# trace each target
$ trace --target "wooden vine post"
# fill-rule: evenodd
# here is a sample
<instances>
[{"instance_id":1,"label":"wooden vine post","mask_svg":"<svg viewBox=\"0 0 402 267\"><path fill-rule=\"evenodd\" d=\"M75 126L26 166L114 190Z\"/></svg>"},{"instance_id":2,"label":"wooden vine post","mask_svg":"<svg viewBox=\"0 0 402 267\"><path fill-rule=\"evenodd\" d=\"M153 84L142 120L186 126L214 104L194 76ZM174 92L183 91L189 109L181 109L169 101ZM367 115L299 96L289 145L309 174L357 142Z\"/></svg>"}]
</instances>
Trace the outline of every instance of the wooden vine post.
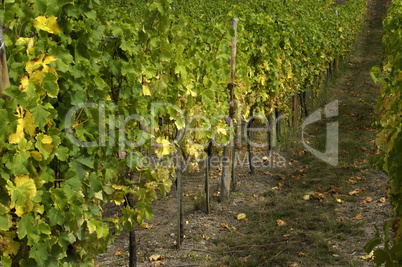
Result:
<instances>
[{"instance_id":1,"label":"wooden vine post","mask_svg":"<svg viewBox=\"0 0 402 267\"><path fill-rule=\"evenodd\" d=\"M293 97L293 127L296 127L297 126L298 110L298 99L297 101L298 95L298 89L296 89Z\"/></svg>"},{"instance_id":2,"label":"wooden vine post","mask_svg":"<svg viewBox=\"0 0 402 267\"><path fill-rule=\"evenodd\" d=\"M228 145L224 147L224 157L222 170L221 189L221 202L228 200L230 195L230 189L231 183L235 184L234 175L234 165L235 153L234 138L230 138L230 141ZM231 21L235 32L235 35L232 40L230 65L231 67L231 79L228 85L229 95L229 116L227 121L232 131L234 128L233 124L234 114L234 84L235 78L236 60L237 38L237 19L232 17Z\"/></svg>"},{"instance_id":3,"label":"wooden vine post","mask_svg":"<svg viewBox=\"0 0 402 267\"><path fill-rule=\"evenodd\" d=\"M176 168L177 168L176 174L177 192L177 239L176 243L177 249L180 249L181 243L183 239L184 233L183 211L182 204L182 196L181 177L182 173L181 166L181 150L180 145L178 145L177 150L177 164Z\"/></svg>"},{"instance_id":4,"label":"wooden vine post","mask_svg":"<svg viewBox=\"0 0 402 267\"><path fill-rule=\"evenodd\" d=\"M277 117L275 116L275 112L272 112L270 115L270 121L269 125L271 134L270 135L271 141L270 139L269 145L270 151L276 147L277 135ZM296 111L297 113L297 109L296 107ZM296 99L297 101L297 98ZM297 120L297 117L296 118Z\"/></svg>"},{"instance_id":5,"label":"wooden vine post","mask_svg":"<svg viewBox=\"0 0 402 267\"><path fill-rule=\"evenodd\" d=\"M136 240L135 229L133 229L133 230L129 232L129 267L136 267L137 265L137 251ZM128 200L128 204L132 209L135 205L134 200L134 196L131 194L130 194L127 196Z\"/></svg>"},{"instance_id":6,"label":"wooden vine post","mask_svg":"<svg viewBox=\"0 0 402 267\"><path fill-rule=\"evenodd\" d=\"M210 212L210 189L209 180L210 164L212 153L212 140L209 140L208 142L208 146L206 149L207 156L205 160L205 184L206 202L206 206L207 214L211 213Z\"/></svg>"},{"instance_id":7,"label":"wooden vine post","mask_svg":"<svg viewBox=\"0 0 402 267\"><path fill-rule=\"evenodd\" d=\"M1 22L1 19L0 22L0 98L2 95L2 93L4 89L10 86L9 78L8 73L7 63L6 59L5 46L3 34L3 30Z\"/></svg>"},{"instance_id":8,"label":"wooden vine post","mask_svg":"<svg viewBox=\"0 0 402 267\"><path fill-rule=\"evenodd\" d=\"M266 119L268 123L267 124L266 135L267 133L267 155L269 155L271 151L272 147L271 146L271 124L269 115L266 115Z\"/></svg>"},{"instance_id":9,"label":"wooden vine post","mask_svg":"<svg viewBox=\"0 0 402 267\"><path fill-rule=\"evenodd\" d=\"M255 120L253 116L253 110L251 110L251 117L249 121L247 123L247 139L248 157L250 170L250 174L254 174L253 155L253 145L252 147L253 141L253 135L251 129L252 124L254 121Z\"/></svg>"}]
</instances>

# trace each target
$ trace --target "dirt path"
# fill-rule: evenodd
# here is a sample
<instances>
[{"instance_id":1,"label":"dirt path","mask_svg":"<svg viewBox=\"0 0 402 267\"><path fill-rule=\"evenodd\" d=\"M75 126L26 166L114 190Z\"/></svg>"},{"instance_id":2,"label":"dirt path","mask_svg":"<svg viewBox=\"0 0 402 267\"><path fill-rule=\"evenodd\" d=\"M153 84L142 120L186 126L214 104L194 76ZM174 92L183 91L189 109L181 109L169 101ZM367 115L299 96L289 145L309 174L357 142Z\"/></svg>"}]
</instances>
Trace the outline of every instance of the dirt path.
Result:
<instances>
[{"instance_id":1,"label":"dirt path","mask_svg":"<svg viewBox=\"0 0 402 267\"><path fill-rule=\"evenodd\" d=\"M343 63L336 79L325 87L326 97L313 100L310 110L320 107L335 100L339 100L339 116L329 121L339 121L339 164L333 167L315 157L305 150L300 140L300 132L293 140L283 137L277 152L287 160L285 168L266 167L257 169L256 174L250 175L246 167L237 169L237 190L231 196L231 201L227 203L218 203L219 170L215 169L211 178L211 189L214 194L210 216L205 213L203 193L203 173L185 176L184 182L184 194L185 238L181 250L175 250L176 209L175 189L165 200L160 200L154 205L155 215L150 229L136 229L138 249L139 266L158 266L157 262L150 263L149 256L162 255L159 264L166 266L373 266L372 262L359 259L365 254L361 248L374 234L374 224L380 225L389 218L391 210L385 199L387 177L372 169L369 160L376 152L374 143L375 131L372 126L374 119L374 107L379 87L371 81L369 71L373 65L380 65L382 52L380 40L382 33L382 19L386 12L386 0L369 0L367 21L362 32L356 43L356 48L352 55ZM96 263L101 266L128 266L128 234L124 231L110 247L109 252L97 258ZM326 130L326 120L305 128L307 140L311 146L325 150ZM244 212L248 218L244 221L237 221L233 216ZM239 153L241 158L247 152L244 145ZM111 215L117 211L111 208L107 212ZM256 150L257 154L263 155L263 151Z\"/></svg>"}]
</instances>

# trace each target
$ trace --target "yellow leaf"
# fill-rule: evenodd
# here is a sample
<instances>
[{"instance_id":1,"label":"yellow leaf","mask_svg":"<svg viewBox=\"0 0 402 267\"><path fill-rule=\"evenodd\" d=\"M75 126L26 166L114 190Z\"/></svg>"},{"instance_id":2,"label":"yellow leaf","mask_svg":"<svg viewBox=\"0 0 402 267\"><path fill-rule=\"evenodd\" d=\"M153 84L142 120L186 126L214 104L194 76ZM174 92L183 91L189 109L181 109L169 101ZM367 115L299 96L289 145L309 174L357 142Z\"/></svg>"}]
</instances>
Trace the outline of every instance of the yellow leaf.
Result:
<instances>
[{"instance_id":1,"label":"yellow leaf","mask_svg":"<svg viewBox=\"0 0 402 267\"><path fill-rule=\"evenodd\" d=\"M24 111L22 107L21 107L17 109L17 115L19 119L17 120L18 124L16 129L16 133L14 134L9 135L8 139L10 144L17 144L21 138L22 139L24 136L24 131L28 134L32 136L36 135L35 134L35 126L33 125L34 119L29 111L26 111L25 116L24 118Z\"/></svg>"},{"instance_id":2,"label":"yellow leaf","mask_svg":"<svg viewBox=\"0 0 402 267\"><path fill-rule=\"evenodd\" d=\"M350 192L349 193L350 196L355 195L360 195L361 194L366 190L362 189L356 189Z\"/></svg>"},{"instance_id":3,"label":"yellow leaf","mask_svg":"<svg viewBox=\"0 0 402 267\"><path fill-rule=\"evenodd\" d=\"M157 254L153 255L152 254L149 258L150 261L157 261L163 259L163 257L161 255Z\"/></svg>"},{"instance_id":4,"label":"yellow leaf","mask_svg":"<svg viewBox=\"0 0 402 267\"><path fill-rule=\"evenodd\" d=\"M41 141L42 144L50 144L54 141L53 140L50 136L46 135L44 135L43 139Z\"/></svg>"},{"instance_id":5,"label":"yellow leaf","mask_svg":"<svg viewBox=\"0 0 402 267\"><path fill-rule=\"evenodd\" d=\"M165 263L164 261L158 261L160 260L152 262L152 265L156 267L159 267L166 264Z\"/></svg>"},{"instance_id":6,"label":"yellow leaf","mask_svg":"<svg viewBox=\"0 0 402 267\"><path fill-rule=\"evenodd\" d=\"M30 111L26 111L25 116L23 120L23 126L25 133L33 137L35 136L35 131L36 127L34 124L34 118L31 113Z\"/></svg>"},{"instance_id":7,"label":"yellow leaf","mask_svg":"<svg viewBox=\"0 0 402 267\"><path fill-rule=\"evenodd\" d=\"M44 16L41 16L37 17L35 22L34 23L34 27L40 30L42 30L53 34L57 34L61 33L61 31L57 23L57 17L53 16L47 18Z\"/></svg>"},{"instance_id":8,"label":"yellow leaf","mask_svg":"<svg viewBox=\"0 0 402 267\"><path fill-rule=\"evenodd\" d=\"M227 135L228 133L226 129L224 128L217 128L217 133L220 134Z\"/></svg>"},{"instance_id":9,"label":"yellow leaf","mask_svg":"<svg viewBox=\"0 0 402 267\"><path fill-rule=\"evenodd\" d=\"M369 260L374 259L374 251L371 251L370 253L364 256L359 257L364 260Z\"/></svg>"},{"instance_id":10,"label":"yellow leaf","mask_svg":"<svg viewBox=\"0 0 402 267\"><path fill-rule=\"evenodd\" d=\"M170 142L164 138L160 137L159 136L156 140L156 143L159 144L158 147L155 152L158 156L160 158L161 158L165 155L169 155L170 153Z\"/></svg>"},{"instance_id":11,"label":"yellow leaf","mask_svg":"<svg viewBox=\"0 0 402 267\"><path fill-rule=\"evenodd\" d=\"M42 61L45 55L42 53L40 53L37 57L28 61L25 67L26 71L30 74L35 70L39 68L42 64Z\"/></svg>"},{"instance_id":12,"label":"yellow leaf","mask_svg":"<svg viewBox=\"0 0 402 267\"><path fill-rule=\"evenodd\" d=\"M124 251L121 249L117 249L114 254L114 256L118 256L122 254Z\"/></svg>"},{"instance_id":13,"label":"yellow leaf","mask_svg":"<svg viewBox=\"0 0 402 267\"><path fill-rule=\"evenodd\" d=\"M17 144L21 138L22 139L24 136L23 129L23 125L21 123L22 120L20 119L19 118L18 123L16 130L16 133L12 134L9 135L8 140L10 144Z\"/></svg>"},{"instance_id":14,"label":"yellow leaf","mask_svg":"<svg viewBox=\"0 0 402 267\"><path fill-rule=\"evenodd\" d=\"M34 38L29 38L29 40L27 48L27 54L30 55L35 50L34 47Z\"/></svg>"},{"instance_id":15,"label":"yellow leaf","mask_svg":"<svg viewBox=\"0 0 402 267\"><path fill-rule=\"evenodd\" d=\"M338 198L336 198L336 201L339 203L343 204L344 202L342 199Z\"/></svg>"},{"instance_id":16,"label":"yellow leaf","mask_svg":"<svg viewBox=\"0 0 402 267\"><path fill-rule=\"evenodd\" d=\"M188 169L189 173L199 172L199 166L197 162L190 162L188 166Z\"/></svg>"},{"instance_id":17,"label":"yellow leaf","mask_svg":"<svg viewBox=\"0 0 402 267\"><path fill-rule=\"evenodd\" d=\"M285 224L287 223L282 220L278 219L277 221L277 225L280 226L282 226L287 225Z\"/></svg>"},{"instance_id":18,"label":"yellow leaf","mask_svg":"<svg viewBox=\"0 0 402 267\"><path fill-rule=\"evenodd\" d=\"M304 252L298 252L298 256L301 257L307 257L307 254Z\"/></svg>"},{"instance_id":19,"label":"yellow leaf","mask_svg":"<svg viewBox=\"0 0 402 267\"><path fill-rule=\"evenodd\" d=\"M43 77L44 79L45 75L42 71L38 70L34 71L28 76L30 76L30 80L37 85L42 85Z\"/></svg>"},{"instance_id":20,"label":"yellow leaf","mask_svg":"<svg viewBox=\"0 0 402 267\"><path fill-rule=\"evenodd\" d=\"M87 220L88 233L89 232L91 234L96 231L96 226L97 228L96 221L97 220L91 219L89 220Z\"/></svg>"},{"instance_id":21,"label":"yellow leaf","mask_svg":"<svg viewBox=\"0 0 402 267\"><path fill-rule=\"evenodd\" d=\"M36 195L36 187L34 181L27 175L20 175L22 176L17 176L14 180L15 185L15 189L12 194L12 202L14 206L15 204L16 215L20 217L24 214L31 211L33 207L33 204L30 199Z\"/></svg>"},{"instance_id":22,"label":"yellow leaf","mask_svg":"<svg viewBox=\"0 0 402 267\"><path fill-rule=\"evenodd\" d=\"M124 186L122 185L117 185L113 184L112 187L116 190L123 190Z\"/></svg>"},{"instance_id":23,"label":"yellow leaf","mask_svg":"<svg viewBox=\"0 0 402 267\"><path fill-rule=\"evenodd\" d=\"M43 157L41 153L37 151L31 151L30 153L33 158L37 161L42 161Z\"/></svg>"},{"instance_id":24,"label":"yellow leaf","mask_svg":"<svg viewBox=\"0 0 402 267\"><path fill-rule=\"evenodd\" d=\"M186 148L188 155L194 157L195 159L199 159L200 157L204 158L204 147L202 145L198 144L188 144L187 143Z\"/></svg>"},{"instance_id":25,"label":"yellow leaf","mask_svg":"<svg viewBox=\"0 0 402 267\"><path fill-rule=\"evenodd\" d=\"M210 238L211 237L209 237L205 234L203 234L202 238L208 241Z\"/></svg>"},{"instance_id":26,"label":"yellow leaf","mask_svg":"<svg viewBox=\"0 0 402 267\"><path fill-rule=\"evenodd\" d=\"M151 96L150 89L148 85L143 85L142 88L142 94L145 96Z\"/></svg>"},{"instance_id":27,"label":"yellow leaf","mask_svg":"<svg viewBox=\"0 0 402 267\"><path fill-rule=\"evenodd\" d=\"M27 45L29 43L29 39L31 38L21 37L19 37L16 42L15 44L16 46L20 46Z\"/></svg>"},{"instance_id":28,"label":"yellow leaf","mask_svg":"<svg viewBox=\"0 0 402 267\"><path fill-rule=\"evenodd\" d=\"M374 200L370 197L365 198L367 199L361 201L360 204L363 204L370 203Z\"/></svg>"},{"instance_id":29,"label":"yellow leaf","mask_svg":"<svg viewBox=\"0 0 402 267\"><path fill-rule=\"evenodd\" d=\"M57 58L52 55L49 55L48 57L47 55L43 61L44 62L42 63L47 65L51 63L52 62L57 60Z\"/></svg>"},{"instance_id":30,"label":"yellow leaf","mask_svg":"<svg viewBox=\"0 0 402 267\"><path fill-rule=\"evenodd\" d=\"M364 219L364 216L360 214L357 215L351 219L355 220L360 220Z\"/></svg>"},{"instance_id":31,"label":"yellow leaf","mask_svg":"<svg viewBox=\"0 0 402 267\"><path fill-rule=\"evenodd\" d=\"M27 75L24 76L20 78L21 80L21 84L20 89L21 91L25 91L28 87L29 83L29 77L28 79Z\"/></svg>"},{"instance_id":32,"label":"yellow leaf","mask_svg":"<svg viewBox=\"0 0 402 267\"><path fill-rule=\"evenodd\" d=\"M230 231L231 229L228 224L224 223L221 223L220 225L221 227L226 229Z\"/></svg>"},{"instance_id":33,"label":"yellow leaf","mask_svg":"<svg viewBox=\"0 0 402 267\"><path fill-rule=\"evenodd\" d=\"M236 217L235 215L236 220L240 220L238 221L242 220L245 220L246 218L246 214L242 213L238 214Z\"/></svg>"}]
</instances>

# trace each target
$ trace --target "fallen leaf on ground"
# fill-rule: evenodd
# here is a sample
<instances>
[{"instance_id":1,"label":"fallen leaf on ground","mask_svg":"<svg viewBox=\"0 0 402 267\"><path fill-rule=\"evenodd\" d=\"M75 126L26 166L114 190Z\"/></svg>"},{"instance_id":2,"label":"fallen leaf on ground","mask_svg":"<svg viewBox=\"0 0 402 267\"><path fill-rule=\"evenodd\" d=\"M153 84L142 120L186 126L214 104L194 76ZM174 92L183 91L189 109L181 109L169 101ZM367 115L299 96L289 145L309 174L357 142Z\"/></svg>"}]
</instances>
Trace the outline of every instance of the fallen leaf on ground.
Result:
<instances>
[{"instance_id":1,"label":"fallen leaf on ground","mask_svg":"<svg viewBox=\"0 0 402 267\"><path fill-rule=\"evenodd\" d=\"M325 194L317 192L315 192L314 197L321 202L322 201L325 199L326 199L326 198Z\"/></svg>"},{"instance_id":2,"label":"fallen leaf on ground","mask_svg":"<svg viewBox=\"0 0 402 267\"><path fill-rule=\"evenodd\" d=\"M277 188L279 189L277 190L281 190L284 184L283 180L282 182L281 180L278 184Z\"/></svg>"},{"instance_id":3,"label":"fallen leaf on ground","mask_svg":"<svg viewBox=\"0 0 402 267\"><path fill-rule=\"evenodd\" d=\"M294 263L288 266L289 267L297 267L301 266L297 263Z\"/></svg>"},{"instance_id":4,"label":"fallen leaf on ground","mask_svg":"<svg viewBox=\"0 0 402 267\"><path fill-rule=\"evenodd\" d=\"M151 263L153 264L153 265L157 267L164 265L165 265L165 262L161 261L156 261Z\"/></svg>"},{"instance_id":5,"label":"fallen leaf on ground","mask_svg":"<svg viewBox=\"0 0 402 267\"><path fill-rule=\"evenodd\" d=\"M204 237L202 238L208 241L210 238L211 237L209 237L205 234L204 233L202 237Z\"/></svg>"},{"instance_id":6,"label":"fallen leaf on ground","mask_svg":"<svg viewBox=\"0 0 402 267\"><path fill-rule=\"evenodd\" d=\"M343 204L344 202L342 199L338 198L336 198L336 201L339 203Z\"/></svg>"},{"instance_id":7,"label":"fallen leaf on ground","mask_svg":"<svg viewBox=\"0 0 402 267\"><path fill-rule=\"evenodd\" d=\"M258 195L254 194L252 194L253 199L254 198L258 198Z\"/></svg>"},{"instance_id":8,"label":"fallen leaf on ground","mask_svg":"<svg viewBox=\"0 0 402 267\"><path fill-rule=\"evenodd\" d=\"M334 195L340 193L341 190L337 187L332 185L327 189L328 190L326 191L332 195Z\"/></svg>"},{"instance_id":9,"label":"fallen leaf on ground","mask_svg":"<svg viewBox=\"0 0 402 267\"><path fill-rule=\"evenodd\" d=\"M364 260L369 260L374 259L374 254L373 256L374 252L375 251L371 251L370 253L364 256L359 257Z\"/></svg>"},{"instance_id":10,"label":"fallen leaf on ground","mask_svg":"<svg viewBox=\"0 0 402 267\"><path fill-rule=\"evenodd\" d=\"M282 226L287 225L285 224L287 223L282 220L278 219L277 221L277 225L280 226Z\"/></svg>"},{"instance_id":11,"label":"fallen leaf on ground","mask_svg":"<svg viewBox=\"0 0 402 267\"><path fill-rule=\"evenodd\" d=\"M246 218L246 214L242 213L239 214L235 216L236 220L240 221L241 220L245 220Z\"/></svg>"},{"instance_id":12,"label":"fallen leaf on ground","mask_svg":"<svg viewBox=\"0 0 402 267\"><path fill-rule=\"evenodd\" d=\"M228 224L224 223L226 224L222 223L220 225L221 227L226 229L230 231L231 229Z\"/></svg>"},{"instance_id":13,"label":"fallen leaf on ground","mask_svg":"<svg viewBox=\"0 0 402 267\"><path fill-rule=\"evenodd\" d=\"M152 263L152 261L157 261L163 259L163 257L162 256L158 254L153 254L155 255L151 255L149 258L149 259Z\"/></svg>"},{"instance_id":14,"label":"fallen leaf on ground","mask_svg":"<svg viewBox=\"0 0 402 267\"><path fill-rule=\"evenodd\" d=\"M348 182L349 184L353 184L352 185L357 183L357 181L355 180L349 179Z\"/></svg>"},{"instance_id":15,"label":"fallen leaf on ground","mask_svg":"<svg viewBox=\"0 0 402 267\"><path fill-rule=\"evenodd\" d=\"M367 199L361 201L360 204L370 203L374 200L370 197L365 198Z\"/></svg>"},{"instance_id":16,"label":"fallen leaf on ground","mask_svg":"<svg viewBox=\"0 0 402 267\"><path fill-rule=\"evenodd\" d=\"M339 221L343 221L344 219L344 218L340 216L341 217L339 217L335 220Z\"/></svg>"},{"instance_id":17,"label":"fallen leaf on ground","mask_svg":"<svg viewBox=\"0 0 402 267\"><path fill-rule=\"evenodd\" d=\"M301 257L307 257L307 254L304 252L298 252L298 256Z\"/></svg>"},{"instance_id":18,"label":"fallen leaf on ground","mask_svg":"<svg viewBox=\"0 0 402 267\"><path fill-rule=\"evenodd\" d=\"M302 165L300 166L299 167L299 171L302 172L310 167L307 165Z\"/></svg>"},{"instance_id":19,"label":"fallen leaf on ground","mask_svg":"<svg viewBox=\"0 0 402 267\"><path fill-rule=\"evenodd\" d=\"M146 227L145 228L149 230L153 229L154 228L156 227L153 225L146 225Z\"/></svg>"},{"instance_id":20,"label":"fallen leaf on ground","mask_svg":"<svg viewBox=\"0 0 402 267\"><path fill-rule=\"evenodd\" d=\"M352 195L350 196L355 195L360 195L361 194L366 190L362 189L356 189L354 190L350 192L349 191L349 195Z\"/></svg>"},{"instance_id":21,"label":"fallen leaf on ground","mask_svg":"<svg viewBox=\"0 0 402 267\"><path fill-rule=\"evenodd\" d=\"M379 202L384 203L386 202L386 198L384 197L383 197L377 201L375 202Z\"/></svg>"},{"instance_id":22,"label":"fallen leaf on ground","mask_svg":"<svg viewBox=\"0 0 402 267\"><path fill-rule=\"evenodd\" d=\"M307 201L310 200L310 195L308 194L306 195L305 196L304 194L303 199Z\"/></svg>"},{"instance_id":23,"label":"fallen leaf on ground","mask_svg":"<svg viewBox=\"0 0 402 267\"><path fill-rule=\"evenodd\" d=\"M364 219L364 216L360 214L357 215L351 219L355 220L360 220Z\"/></svg>"},{"instance_id":24,"label":"fallen leaf on ground","mask_svg":"<svg viewBox=\"0 0 402 267\"><path fill-rule=\"evenodd\" d=\"M121 249L117 249L114 254L116 256L117 256L121 255L124 251Z\"/></svg>"},{"instance_id":25,"label":"fallen leaf on ground","mask_svg":"<svg viewBox=\"0 0 402 267\"><path fill-rule=\"evenodd\" d=\"M286 234L282 236L287 238L293 235L291 234Z\"/></svg>"}]
</instances>

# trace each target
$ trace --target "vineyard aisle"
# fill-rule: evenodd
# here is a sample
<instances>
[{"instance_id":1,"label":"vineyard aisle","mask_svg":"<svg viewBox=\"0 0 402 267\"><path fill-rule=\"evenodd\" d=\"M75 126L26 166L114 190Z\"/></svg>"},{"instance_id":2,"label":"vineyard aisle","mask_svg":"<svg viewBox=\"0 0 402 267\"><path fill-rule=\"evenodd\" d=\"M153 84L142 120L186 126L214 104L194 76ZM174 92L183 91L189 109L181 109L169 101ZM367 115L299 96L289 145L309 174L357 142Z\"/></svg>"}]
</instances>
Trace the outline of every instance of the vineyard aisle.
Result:
<instances>
[{"instance_id":1,"label":"vineyard aisle","mask_svg":"<svg viewBox=\"0 0 402 267\"><path fill-rule=\"evenodd\" d=\"M362 259L365 255L362 246L375 235L374 225L381 227L384 221L390 218L391 209L386 199L387 176L371 168L370 159L376 152L374 141L376 134L373 124L375 115L374 110L379 87L372 82L369 72L373 65L381 65L382 59L381 37L383 33L382 24L389 1L383 0L369 0L367 17L353 53L340 64L340 69L325 87L325 97L313 105L310 98L309 109L313 111L335 100L339 100L339 116L305 127L306 139L311 147L325 151L326 123L339 121L339 164L333 167L315 157L305 149L302 143L300 130L291 141L286 139L279 144L280 153L286 160L286 168L260 168L252 175L248 174L248 168L236 168L237 187L229 203L219 203L217 191L220 183L220 173L218 169L211 169L211 215L206 215L203 197L204 187L202 166L200 173L183 175L183 200L185 227L185 236L181 250L175 251L176 231L176 193L174 188L169 196L156 202L154 206L155 216L147 229L136 228L139 266L373 266L371 259ZM128 232L123 232L110 247L108 253L100 255L95 262L99 266L128 266ZM113 216L117 210L113 207L105 207L105 216ZM246 215L246 220L238 220L234 217L241 213ZM244 145L239 152L242 157L248 148ZM263 156L264 150L254 152Z\"/></svg>"}]
</instances>

